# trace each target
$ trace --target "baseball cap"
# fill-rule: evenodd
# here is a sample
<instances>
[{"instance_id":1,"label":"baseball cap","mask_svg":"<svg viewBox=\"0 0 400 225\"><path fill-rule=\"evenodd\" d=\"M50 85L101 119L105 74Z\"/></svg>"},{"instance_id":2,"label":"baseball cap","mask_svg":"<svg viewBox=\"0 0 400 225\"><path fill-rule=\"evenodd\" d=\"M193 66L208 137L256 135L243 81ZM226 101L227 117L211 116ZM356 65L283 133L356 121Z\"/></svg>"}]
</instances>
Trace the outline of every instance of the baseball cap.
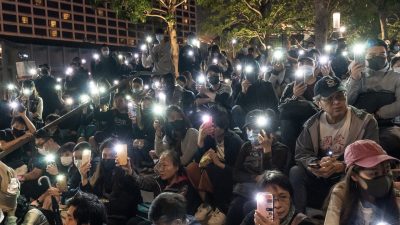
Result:
<instances>
[{"instance_id":1,"label":"baseball cap","mask_svg":"<svg viewBox=\"0 0 400 225\"><path fill-rule=\"evenodd\" d=\"M277 129L276 124L276 114L272 109L268 109L264 111L259 109L254 109L256 110L253 110L248 113L247 114L245 118L245 125L242 127L245 128L249 126L256 126L258 127L266 130L266 132L273 132ZM260 118L265 118L263 119L260 121ZM265 124L259 124L261 122Z\"/></svg>"},{"instance_id":2,"label":"baseball cap","mask_svg":"<svg viewBox=\"0 0 400 225\"><path fill-rule=\"evenodd\" d=\"M385 161L392 160L400 162L395 158L390 156L385 152L381 146L374 141L370 140L360 140L353 143L346 147L344 155L344 160L346 164L346 170L351 166L355 165L366 168L371 168Z\"/></svg>"},{"instance_id":3,"label":"baseball cap","mask_svg":"<svg viewBox=\"0 0 400 225\"><path fill-rule=\"evenodd\" d=\"M346 89L342 84L340 79L334 76L326 76L322 78L321 78L316 84L314 88L314 96L317 97L324 97L326 98L339 91L346 91Z\"/></svg>"}]
</instances>

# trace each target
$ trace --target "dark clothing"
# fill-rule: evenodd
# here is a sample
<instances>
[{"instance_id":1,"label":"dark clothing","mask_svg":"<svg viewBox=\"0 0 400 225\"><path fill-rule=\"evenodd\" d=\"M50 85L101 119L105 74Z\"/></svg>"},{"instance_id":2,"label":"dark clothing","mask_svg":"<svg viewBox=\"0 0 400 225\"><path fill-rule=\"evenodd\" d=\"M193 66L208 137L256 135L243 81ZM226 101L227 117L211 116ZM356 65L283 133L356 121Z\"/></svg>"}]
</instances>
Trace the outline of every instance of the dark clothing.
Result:
<instances>
[{"instance_id":1,"label":"dark clothing","mask_svg":"<svg viewBox=\"0 0 400 225\"><path fill-rule=\"evenodd\" d=\"M266 109L273 109L278 114L278 99L272 86L270 82L267 82L259 80L250 86L245 94L241 92L239 93L235 102L235 105L240 105L246 113L252 110L257 109L265 110Z\"/></svg>"},{"instance_id":2,"label":"dark clothing","mask_svg":"<svg viewBox=\"0 0 400 225\"><path fill-rule=\"evenodd\" d=\"M105 129L104 132L111 135L113 134L115 135L120 139L124 140L128 140L132 138L132 122L128 115L128 113L120 113L118 110L114 109L110 110L106 112L100 112L99 109L95 109L94 114L94 119L98 120L99 121L103 121L107 124Z\"/></svg>"},{"instance_id":3,"label":"dark clothing","mask_svg":"<svg viewBox=\"0 0 400 225\"><path fill-rule=\"evenodd\" d=\"M107 57L102 56L98 62L92 62L91 69L93 76L94 80L107 80L111 85L113 82L113 80L119 80L120 76L120 74L118 74L119 70L119 66L117 60L113 57L111 55Z\"/></svg>"},{"instance_id":4,"label":"dark clothing","mask_svg":"<svg viewBox=\"0 0 400 225\"><path fill-rule=\"evenodd\" d=\"M64 87L65 85L65 93L72 96L77 100L78 100L80 94L86 93L88 88L88 82L89 78L88 71L81 67L78 70L74 71L71 75L66 77Z\"/></svg>"},{"instance_id":5,"label":"dark clothing","mask_svg":"<svg viewBox=\"0 0 400 225\"><path fill-rule=\"evenodd\" d=\"M58 97L57 93L55 89L55 85L57 84L56 80L51 76L47 75L44 75L34 81L36 89L43 100L43 106L44 104L42 117L45 119L49 114L53 113L57 110L61 110L63 106Z\"/></svg>"},{"instance_id":6,"label":"dark clothing","mask_svg":"<svg viewBox=\"0 0 400 225\"><path fill-rule=\"evenodd\" d=\"M231 105L231 91L230 87L225 84L221 83L220 82L218 89L217 90L213 90L210 86L210 88L208 88L208 91L215 93L216 95L213 103L208 103L208 105L206 106L210 107L215 104L218 104L223 107L230 111ZM208 96L200 94L199 94L195 97L198 98L208 98Z\"/></svg>"},{"instance_id":7,"label":"dark clothing","mask_svg":"<svg viewBox=\"0 0 400 225\"><path fill-rule=\"evenodd\" d=\"M343 80L347 78L348 76L348 67L350 63L350 61L347 56L343 56L343 52L342 51L338 51L333 57L331 61L331 66L334 73L337 77Z\"/></svg>"},{"instance_id":8,"label":"dark clothing","mask_svg":"<svg viewBox=\"0 0 400 225\"><path fill-rule=\"evenodd\" d=\"M191 72L192 76L196 77L196 73L200 72L200 67L202 60L199 49L190 45L186 45L181 48L180 47L179 58L179 72L182 73L186 71L187 71ZM188 54L191 50L193 53L193 55Z\"/></svg>"},{"instance_id":9,"label":"dark clothing","mask_svg":"<svg viewBox=\"0 0 400 225\"><path fill-rule=\"evenodd\" d=\"M153 125L153 121L154 119L152 114L151 116L151 112L146 112L141 115L141 119L142 127L141 129L138 124L133 124L132 129L133 139L144 139L148 142L151 143L151 148L154 148L155 132L155 130Z\"/></svg>"},{"instance_id":10,"label":"dark clothing","mask_svg":"<svg viewBox=\"0 0 400 225\"><path fill-rule=\"evenodd\" d=\"M273 152L267 153L263 153L263 149L256 149L252 146L250 142L246 142L242 147L238 155L233 173L233 176L236 182L240 183L251 182L255 182L256 176L260 175L266 170L278 170L283 172L287 172L287 162L289 151L288 147L275 140L271 148Z\"/></svg>"},{"instance_id":11,"label":"dark clothing","mask_svg":"<svg viewBox=\"0 0 400 225\"><path fill-rule=\"evenodd\" d=\"M301 215L301 217L304 217L304 219L302 219L300 223L294 223L297 216L300 216L299 214L300 213L295 213L295 214L292 218L292 219L289 223L289 225L316 225L308 218L307 218L303 215ZM253 211L249 213L242 222L241 225L255 225L254 220L254 215L255 211Z\"/></svg>"},{"instance_id":12,"label":"dark clothing","mask_svg":"<svg viewBox=\"0 0 400 225\"><path fill-rule=\"evenodd\" d=\"M12 168L15 169L25 164L27 166L30 161L33 154L34 146L34 144L30 142L15 150L14 151L3 158L1 159L3 163ZM12 134L12 130L11 129L7 129L5 130L1 130L0 133L0 140L7 142L13 141L13 140L17 138Z\"/></svg>"}]
</instances>

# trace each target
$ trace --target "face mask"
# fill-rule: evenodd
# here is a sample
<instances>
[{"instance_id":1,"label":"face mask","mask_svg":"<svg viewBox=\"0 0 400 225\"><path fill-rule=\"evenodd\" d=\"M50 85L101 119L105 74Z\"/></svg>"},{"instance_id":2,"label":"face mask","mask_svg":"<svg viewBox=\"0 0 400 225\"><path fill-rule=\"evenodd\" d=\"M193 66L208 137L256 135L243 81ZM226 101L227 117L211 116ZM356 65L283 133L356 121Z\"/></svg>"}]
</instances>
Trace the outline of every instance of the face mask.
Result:
<instances>
[{"instance_id":1,"label":"face mask","mask_svg":"<svg viewBox=\"0 0 400 225\"><path fill-rule=\"evenodd\" d=\"M25 132L24 130L20 130L15 128L12 128L12 134L17 138L22 136L26 133Z\"/></svg>"},{"instance_id":2,"label":"face mask","mask_svg":"<svg viewBox=\"0 0 400 225\"><path fill-rule=\"evenodd\" d=\"M388 194L392 186L393 181L392 181L391 177L386 175L387 176L383 176L370 180L363 179L364 181L367 185L368 186L366 192L370 195L376 198L381 198Z\"/></svg>"},{"instance_id":3,"label":"face mask","mask_svg":"<svg viewBox=\"0 0 400 225\"><path fill-rule=\"evenodd\" d=\"M47 155L48 152L43 148L38 148L38 152L39 154L44 156Z\"/></svg>"},{"instance_id":4,"label":"face mask","mask_svg":"<svg viewBox=\"0 0 400 225\"><path fill-rule=\"evenodd\" d=\"M80 168L82 164L82 160L74 160L74 163L75 167L79 169Z\"/></svg>"},{"instance_id":5,"label":"face mask","mask_svg":"<svg viewBox=\"0 0 400 225\"><path fill-rule=\"evenodd\" d=\"M170 122L170 124L173 129L173 130L177 131L181 131L186 129L186 125L184 120L175 120L174 122Z\"/></svg>"},{"instance_id":6,"label":"face mask","mask_svg":"<svg viewBox=\"0 0 400 225\"><path fill-rule=\"evenodd\" d=\"M216 85L220 83L220 81L219 76L210 76L208 79L209 83L212 85Z\"/></svg>"},{"instance_id":7,"label":"face mask","mask_svg":"<svg viewBox=\"0 0 400 225\"><path fill-rule=\"evenodd\" d=\"M384 68L386 64L386 58L384 57L379 56L375 56L370 59L367 59L368 65L369 68L375 71L378 71Z\"/></svg>"},{"instance_id":8,"label":"face mask","mask_svg":"<svg viewBox=\"0 0 400 225\"><path fill-rule=\"evenodd\" d=\"M302 65L304 66L300 66L299 69L300 70L304 72L304 80L307 80L308 77L312 76L314 71L314 67L309 65Z\"/></svg>"},{"instance_id":9,"label":"face mask","mask_svg":"<svg viewBox=\"0 0 400 225\"><path fill-rule=\"evenodd\" d=\"M133 93L135 93L136 94L141 92L143 90L140 88L134 88L132 89Z\"/></svg>"},{"instance_id":10,"label":"face mask","mask_svg":"<svg viewBox=\"0 0 400 225\"><path fill-rule=\"evenodd\" d=\"M113 159L103 159L102 162L104 169L108 171L113 170L115 166L115 160Z\"/></svg>"},{"instance_id":11,"label":"face mask","mask_svg":"<svg viewBox=\"0 0 400 225\"><path fill-rule=\"evenodd\" d=\"M395 67L397 68L393 68L394 72L400 73L400 67Z\"/></svg>"},{"instance_id":12,"label":"face mask","mask_svg":"<svg viewBox=\"0 0 400 225\"><path fill-rule=\"evenodd\" d=\"M259 132L251 130L249 131L247 131L247 137L249 141L250 141L253 146L255 146L259 145L258 136Z\"/></svg>"},{"instance_id":13,"label":"face mask","mask_svg":"<svg viewBox=\"0 0 400 225\"><path fill-rule=\"evenodd\" d=\"M65 157L60 157L61 163L63 166L69 166L71 165L73 161L73 157L71 156L63 156Z\"/></svg>"}]
</instances>

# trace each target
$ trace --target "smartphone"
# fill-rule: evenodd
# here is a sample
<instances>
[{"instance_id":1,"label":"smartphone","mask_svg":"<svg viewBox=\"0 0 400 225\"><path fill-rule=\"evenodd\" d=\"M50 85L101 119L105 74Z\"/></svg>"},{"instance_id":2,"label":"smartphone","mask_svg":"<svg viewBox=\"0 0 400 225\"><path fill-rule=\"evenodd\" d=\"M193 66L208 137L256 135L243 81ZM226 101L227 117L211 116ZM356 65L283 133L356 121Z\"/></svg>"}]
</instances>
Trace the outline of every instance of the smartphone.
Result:
<instances>
[{"instance_id":1,"label":"smartphone","mask_svg":"<svg viewBox=\"0 0 400 225\"><path fill-rule=\"evenodd\" d=\"M61 174L56 177L56 178L58 186L60 190L64 191L68 190L67 179L67 177L65 175Z\"/></svg>"},{"instance_id":2,"label":"smartphone","mask_svg":"<svg viewBox=\"0 0 400 225\"><path fill-rule=\"evenodd\" d=\"M365 54L354 54L354 60L356 63L365 64Z\"/></svg>"},{"instance_id":3,"label":"smartphone","mask_svg":"<svg viewBox=\"0 0 400 225\"><path fill-rule=\"evenodd\" d=\"M82 165L87 164L85 163L90 163L91 159L91 150L85 149L87 150L83 150L82 155Z\"/></svg>"},{"instance_id":4,"label":"smartphone","mask_svg":"<svg viewBox=\"0 0 400 225\"><path fill-rule=\"evenodd\" d=\"M119 164L124 166L127 165L128 161L127 144L121 144L117 146L119 147L117 149L116 153L117 151L117 156Z\"/></svg>"},{"instance_id":5,"label":"smartphone","mask_svg":"<svg viewBox=\"0 0 400 225\"><path fill-rule=\"evenodd\" d=\"M309 162L308 167L315 169L320 169L321 167L319 163L310 163Z\"/></svg>"},{"instance_id":6,"label":"smartphone","mask_svg":"<svg viewBox=\"0 0 400 225\"><path fill-rule=\"evenodd\" d=\"M136 112L136 108L133 102L129 102L128 105L128 113L132 116L134 117L137 116Z\"/></svg>"},{"instance_id":7,"label":"smartphone","mask_svg":"<svg viewBox=\"0 0 400 225\"><path fill-rule=\"evenodd\" d=\"M265 218L269 218L270 220L274 220L274 198L272 194L268 192L261 192L257 194L257 211L261 213Z\"/></svg>"}]
</instances>

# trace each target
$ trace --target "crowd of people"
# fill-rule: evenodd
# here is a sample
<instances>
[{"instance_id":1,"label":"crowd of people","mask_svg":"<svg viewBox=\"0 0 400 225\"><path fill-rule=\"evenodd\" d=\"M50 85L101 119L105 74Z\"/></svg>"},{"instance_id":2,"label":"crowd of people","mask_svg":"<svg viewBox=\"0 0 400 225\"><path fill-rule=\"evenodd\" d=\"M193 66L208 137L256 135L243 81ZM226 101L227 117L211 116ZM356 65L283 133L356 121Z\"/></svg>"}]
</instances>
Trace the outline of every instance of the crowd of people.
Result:
<instances>
[{"instance_id":1,"label":"crowd of people","mask_svg":"<svg viewBox=\"0 0 400 225\"><path fill-rule=\"evenodd\" d=\"M343 39L331 40L330 47L320 52L311 41L285 48L267 48L251 46L230 57L216 45L209 46L207 55L201 54L193 35L189 36L179 55L179 76L175 76L168 37L160 33L155 34L156 40L143 45L141 53L125 57L110 52L109 47L103 47L90 64L90 72L84 68L79 57L74 58L64 77L54 76L49 65L40 65L35 79L8 85L7 98L1 104L0 157L0 224L135 225L157 224L260 225L302 225L323 223L327 225L382 224L400 224L400 186L397 182L399 171L400 128L397 123L400 116L400 55L396 55L395 46L378 39L371 39L353 49ZM310 216L310 209L321 209L321 216ZM140 75L134 71L150 70L152 75Z\"/></svg>"}]
</instances>

